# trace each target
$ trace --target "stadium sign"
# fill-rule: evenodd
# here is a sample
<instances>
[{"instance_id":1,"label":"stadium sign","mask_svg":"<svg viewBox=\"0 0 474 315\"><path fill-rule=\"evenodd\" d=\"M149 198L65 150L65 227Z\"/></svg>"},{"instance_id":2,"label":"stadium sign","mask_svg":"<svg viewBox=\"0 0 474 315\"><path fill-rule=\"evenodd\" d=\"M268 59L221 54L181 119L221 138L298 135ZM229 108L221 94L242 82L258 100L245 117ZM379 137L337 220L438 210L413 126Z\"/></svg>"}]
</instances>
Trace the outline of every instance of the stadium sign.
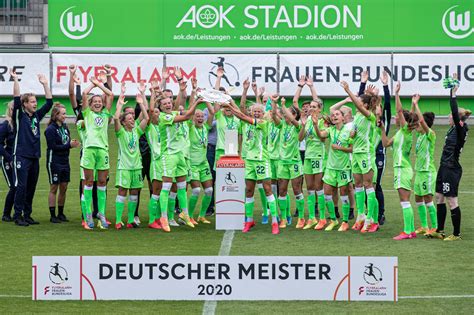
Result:
<instances>
[{"instance_id":1,"label":"stadium sign","mask_svg":"<svg viewBox=\"0 0 474 315\"><path fill-rule=\"evenodd\" d=\"M2 53L0 56L0 95L7 95L11 96L13 89L13 80L9 73L9 69L14 69L18 75L19 81L21 85L22 92L30 92L41 95L45 93L43 87L37 80L37 74L44 74L48 79L50 74L49 61L49 55L46 53L41 54L13 53Z\"/></svg>"},{"instance_id":2,"label":"stadium sign","mask_svg":"<svg viewBox=\"0 0 474 315\"><path fill-rule=\"evenodd\" d=\"M237 50L241 51L274 49L282 51L366 50L377 51L395 51L472 50L474 27L471 14L474 9L474 1L437 0L434 6L432 0L392 0L378 1L364 0L356 1L315 0L287 1L223 0L219 1L199 0L152 1L142 0L82 0L52 0L48 2L49 34L49 46L54 49L99 50L145 50L168 51L177 50L196 51L203 50L222 51Z\"/></svg>"},{"instance_id":3,"label":"stadium sign","mask_svg":"<svg viewBox=\"0 0 474 315\"><path fill-rule=\"evenodd\" d=\"M340 301L398 301L398 259L394 257L331 257L297 256L291 257L251 256L54 256L33 256L32 299L37 300L317 300Z\"/></svg>"}]
</instances>

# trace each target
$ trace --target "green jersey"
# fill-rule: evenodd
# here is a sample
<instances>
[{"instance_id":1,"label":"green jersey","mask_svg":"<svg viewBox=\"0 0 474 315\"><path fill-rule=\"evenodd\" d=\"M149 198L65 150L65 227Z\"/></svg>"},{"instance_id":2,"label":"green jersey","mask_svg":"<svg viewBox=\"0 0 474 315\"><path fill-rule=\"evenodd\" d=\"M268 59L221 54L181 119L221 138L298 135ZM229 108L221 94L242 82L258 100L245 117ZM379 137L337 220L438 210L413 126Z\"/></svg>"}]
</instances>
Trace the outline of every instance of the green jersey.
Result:
<instances>
[{"instance_id":1,"label":"green jersey","mask_svg":"<svg viewBox=\"0 0 474 315\"><path fill-rule=\"evenodd\" d=\"M243 142L247 149L246 156L246 160L253 161L267 161L269 157L268 154L268 149L267 142L269 122L265 120L257 120L256 125L252 124L246 124L245 128L245 132L243 135Z\"/></svg>"},{"instance_id":2,"label":"green jersey","mask_svg":"<svg viewBox=\"0 0 474 315\"><path fill-rule=\"evenodd\" d=\"M184 153L187 148L186 139L184 138L186 133L185 127L185 123L174 123L174 119L178 114L178 112L174 111L170 114L164 113L160 113L159 120L160 139L161 145L161 153L171 155L180 152Z\"/></svg>"},{"instance_id":3,"label":"green jersey","mask_svg":"<svg viewBox=\"0 0 474 315\"><path fill-rule=\"evenodd\" d=\"M84 122L86 135L84 139L83 147L86 148L91 147L102 148L108 150L108 123L110 115L109 111L105 107L100 113L93 112L90 108L86 108L83 112Z\"/></svg>"},{"instance_id":4,"label":"green jersey","mask_svg":"<svg viewBox=\"0 0 474 315\"><path fill-rule=\"evenodd\" d=\"M228 117L223 114L222 111L218 111L215 115L216 123L217 135L217 139L216 150L225 150L225 132L228 130L237 130L240 135L241 133L241 123L238 118L234 116Z\"/></svg>"},{"instance_id":5,"label":"green jersey","mask_svg":"<svg viewBox=\"0 0 474 315\"><path fill-rule=\"evenodd\" d=\"M241 157L242 159L246 159L247 152L248 150L248 145L246 141L242 141L241 153ZM241 126L242 134L245 135L248 131L249 126L248 124L244 124Z\"/></svg>"},{"instance_id":6,"label":"green jersey","mask_svg":"<svg viewBox=\"0 0 474 315\"><path fill-rule=\"evenodd\" d=\"M379 128L375 128L373 133L372 136L370 148L370 152L375 160L375 156L378 145L379 144L381 140L382 130Z\"/></svg>"},{"instance_id":7,"label":"green jersey","mask_svg":"<svg viewBox=\"0 0 474 315\"><path fill-rule=\"evenodd\" d=\"M435 132L430 128L428 133L422 133L416 132L417 139L415 149L416 154L415 171L429 171L436 170L434 163L434 152L436 140L436 136Z\"/></svg>"},{"instance_id":8,"label":"green jersey","mask_svg":"<svg viewBox=\"0 0 474 315\"><path fill-rule=\"evenodd\" d=\"M350 153L339 150L332 149L332 144L334 144L343 147L350 147L350 143L351 141L350 136L351 130L344 124L339 131L334 125L326 129L328 133L328 138L330 139L330 143L328 157L326 167L333 170L350 170L351 168Z\"/></svg>"},{"instance_id":9,"label":"green jersey","mask_svg":"<svg viewBox=\"0 0 474 315\"><path fill-rule=\"evenodd\" d=\"M407 168L411 168L410 154L412 146L412 138L413 140L412 132L408 130L408 124L398 130L394 137L394 140L392 145L394 162L393 165L395 167Z\"/></svg>"},{"instance_id":10,"label":"green jersey","mask_svg":"<svg viewBox=\"0 0 474 315\"><path fill-rule=\"evenodd\" d=\"M211 128L206 122L201 128L196 127L193 122L189 122L189 131L190 153L190 162L192 166L198 166L204 164L202 163L207 163L207 153L208 137L208 133Z\"/></svg>"},{"instance_id":11,"label":"green jersey","mask_svg":"<svg viewBox=\"0 0 474 315\"><path fill-rule=\"evenodd\" d=\"M287 124L285 120L281 120L280 148L279 153L280 151L280 160L285 163L299 161L301 160L299 149L299 142L298 135L301 128L300 125L296 127L292 124Z\"/></svg>"},{"instance_id":12,"label":"green jersey","mask_svg":"<svg viewBox=\"0 0 474 315\"><path fill-rule=\"evenodd\" d=\"M313 121L310 116L305 126L305 144L306 142L305 158L310 159L324 159L325 153L325 144L320 139L317 135L314 129ZM318 128L323 131L325 127L323 119L318 119Z\"/></svg>"},{"instance_id":13,"label":"green jersey","mask_svg":"<svg viewBox=\"0 0 474 315\"><path fill-rule=\"evenodd\" d=\"M161 158L161 150L160 135L159 126L150 122L145 130L145 134L150 148L151 155L151 159L154 160Z\"/></svg>"},{"instance_id":14,"label":"green jersey","mask_svg":"<svg viewBox=\"0 0 474 315\"><path fill-rule=\"evenodd\" d=\"M372 113L366 118L362 113L359 112L355 115L354 120L353 127L356 133L354 138L353 149L353 153L365 153L369 152L371 144L372 134L376 126L376 116Z\"/></svg>"},{"instance_id":15,"label":"green jersey","mask_svg":"<svg viewBox=\"0 0 474 315\"><path fill-rule=\"evenodd\" d=\"M117 169L122 170L136 170L142 168L141 156L139 148L139 137L145 133L139 126L135 126L131 131L127 131L123 126L116 132L116 136L118 140L119 147L118 150L118 154Z\"/></svg>"},{"instance_id":16,"label":"green jersey","mask_svg":"<svg viewBox=\"0 0 474 315\"><path fill-rule=\"evenodd\" d=\"M189 134L190 136L190 127L189 123L192 121L190 121L181 123L182 125L183 131L183 135L185 142L184 154L187 159L191 158L190 157L190 149L191 145L190 140Z\"/></svg>"},{"instance_id":17,"label":"green jersey","mask_svg":"<svg viewBox=\"0 0 474 315\"><path fill-rule=\"evenodd\" d=\"M82 125L83 121L81 120L76 123L76 126L79 138L81 143L84 144L85 130L83 126Z\"/></svg>"},{"instance_id":18,"label":"green jersey","mask_svg":"<svg viewBox=\"0 0 474 315\"><path fill-rule=\"evenodd\" d=\"M280 138L280 134L281 124L277 127L274 122L270 122L268 128L268 148L269 158L273 160L279 160L280 158L279 154Z\"/></svg>"}]
</instances>

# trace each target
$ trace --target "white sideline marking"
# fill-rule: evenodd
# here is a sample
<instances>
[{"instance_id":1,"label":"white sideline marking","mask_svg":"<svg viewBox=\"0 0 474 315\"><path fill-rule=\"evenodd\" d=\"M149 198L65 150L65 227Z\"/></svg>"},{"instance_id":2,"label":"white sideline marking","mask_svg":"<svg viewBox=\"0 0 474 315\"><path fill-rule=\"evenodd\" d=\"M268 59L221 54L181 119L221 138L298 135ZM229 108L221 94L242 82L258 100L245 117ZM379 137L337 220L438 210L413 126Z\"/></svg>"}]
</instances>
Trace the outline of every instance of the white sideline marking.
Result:
<instances>
[{"instance_id":1,"label":"white sideline marking","mask_svg":"<svg viewBox=\"0 0 474 315\"><path fill-rule=\"evenodd\" d=\"M224 235L222 240L221 245L218 256L228 256L230 253L231 247L235 232L234 230L227 230ZM205 301L203 308L202 314L205 315L214 315L217 305L217 301Z\"/></svg>"},{"instance_id":2,"label":"white sideline marking","mask_svg":"<svg viewBox=\"0 0 474 315\"><path fill-rule=\"evenodd\" d=\"M29 295L6 295L0 294L0 298L31 298L31 296Z\"/></svg>"}]
</instances>

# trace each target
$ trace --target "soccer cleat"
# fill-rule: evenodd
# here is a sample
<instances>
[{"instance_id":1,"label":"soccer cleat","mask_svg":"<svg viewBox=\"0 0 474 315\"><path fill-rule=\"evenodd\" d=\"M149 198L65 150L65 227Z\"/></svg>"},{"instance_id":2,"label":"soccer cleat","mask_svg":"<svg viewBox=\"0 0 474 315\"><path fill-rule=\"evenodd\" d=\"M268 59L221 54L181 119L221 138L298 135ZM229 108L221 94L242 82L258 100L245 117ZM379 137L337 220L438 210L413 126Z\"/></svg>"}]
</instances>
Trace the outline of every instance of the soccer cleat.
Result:
<instances>
[{"instance_id":1,"label":"soccer cleat","mask_svg":"<svg viewBox=\"0 0 474 315\"><path fill-rule=\"evenodd\" d=\"M358 231L362 229L363 227L363 221L358 221L357 223L356 221L352 227L352 230Z\"/></svg>"},{"instance_id":2,"label":"soccer cleat","mask_svg":"<svg viewBox=\"0 0 474 315\"><path fill-rule=\"evenodd\" d=\"M336 227L337 227L339 223L337 219L335 220L330 220L330 221L329 225L325 228L325 231L331 231Z\"/></svg>"},{"instance_id":3,"label":"soccer cleat","mask_svg":"<svg viewBox=\"0 0 474 315\"><path fill-rule=\"evenodd\" d=\"M299 218L296 225L296 229L302 229L305 225L305 219L303 219Z\"/></svg>"},{"instance_id":4,"label":"soccer cleat","mask_svg":"<svg viewBox=\"0 0 474 315\"><path fill-rule=\"evenodd\" d=\"M411 232L410 234L410 238L413 238L411 239L416 238L417 238L417 234L415 232Z\"/></svg>"},{"instance_id":5,"label":"soccer cleat","mask_svg":"<svg viewBox=\"0 0 474 315\"><path fill-rule=\"evenodd\" d=\"M196 220L200 223L209 224L211 224L211 221L208 220L204 217L198 217L198 220Z\"/></svg>"},{"instance_id":6,"label":"soccer cleat","mask_svg":"<svg viewBox=\"0 0 474 315\"><path fill-rule=\"evenodd\" d=\"M369 227L368 231L369 233L373 233L377 231L378 231L379 227L379 224L377 223L372 223Z\"/></svg>"},{"instance_id":7,"label":"soccer cleat","mask_svg":"<svg viewBox=\"0 0 474 315\"><path fill-rule=\"evenodd\" d=\"M87 225L85 221L83 220L82 219L81 224L83 227Z\"/></svg>"},{"instance_id":8,"label":"soccer cleat","mask_svg":"<svg viewBox=\"0 0 474 315\"><path fill-rule=\"evenodd\" d=\"M286 228L287 226L287 220L285 219L283 219L280 221L279 228Z\"/></svg>"},{"instance_id":9,"label":"soccer cleat","mask_svg":"<svg viewBox=\"0 0 474 315\"><path fill-rule=\"evenodd\" d=\"M106 219L105 215L104 215L100 213L98 215L99 220L101 224L101 228L106 229L108 228L109 224L108 220Z\"/></svg>"},{"instance_id":10,"label":"soccer cleat","mask_svg":"<svg viewBox=\"0 0 474 315\"><path fill-rule=\"evenodd\" d=\"M154 223L148 225L149 228L156 229L161 229L161 225L156 221L152 222Z\"/></svg>"},{"instance_id":11,"label":"soccer cleat","mask_svg":"<svg viewBox=\"0 0 474 315\"><path fill-rule=\"evenodd\" d=\"M94 223L92 214L87 214L86 217L86 222L89 228L93 229L94 227Z\"/></svg>"},{"instance_id":12,"label":"soccer cleat","mask_svg":"<svg viewBox=\"0 0 474 315\"><path fill-rule=\"evenodd\" d=\"M393 240L399 240L412 239L411 234L408 234L404 232L401 232L400 234L394 237L393 236Z\"/></svg>"},{"instance_id":13,"label":"soccer cleat","mask_svg":"<svg viewBox=\"0 0 474 315\"><path fill-rule=\"evenodd\" d=\"M141 222L138 216L135 216L134 218L134 222L138 225L142 224L141 223Z\"/></svg>"},{"instance_id":14,"label":"soccer cleat","mask_svg":"<svg viewBox=\"0 0 474 315\"><path fill-rule=\"evenodd\" d=\"M268 224L269 220L268 222L268 216L264 215L262 215L262 222L261 223L265 225Z\"/></svg>"},{"instance_id":15,"label":"soccer cleat","mask_svg":"<svg viewBox=\"0 0 474 315\"><path fill-rule=\"evenodd\" d=\"M245 233L249 232L251 228L255 226L255 222L253 221L249 221L244 223L244 227L242 231L244 233Z\"/></svg>"},{"instance_id":16,"label":"soccer cleat","mask_svg":"<svg viewBox=\"0 0 474 315\"><path fill-rule=\"evenodd\" d=\"M370 223L364 223L363 227L360 229L360 232L363 233L367 233L370 227Z\"/></svg>"},{"instance_id":17,"label":"soccer cleat","mask_svg":"<svg viewBox=\"0 0 474 315\"><path fill-rule=\"evenodd\" d=\"M326 219L321 219L315 227L314 229L316 230L320 230L324 229L325 225L326 227L327 221Z\"/></svg>"},{"instance_id":18,"label":"soccer cleat","mask_svg":"<svg viewBox=\"0 0 474 315\"><path fill-rule=\"evenodd\" d=\"M194 228L193 222L192 224L190 217L189 216L189 215L184 212L182 212L179 214L179 218L188 226L192 228Z\"/></svg>"},{"instance_id":19,"label":"soccer cleat","mask_svg":"<svg viewBox=\"0 0 474 315\"><path fill-rule=\"evenodd\" d=\"M415 232L417 234L424 235L430 230L427 228L419 227Z\"/></svg>"},{"instance_id":20,"label":"soccer cleat","mask_svg":"<svg viewBox=\"0 0 474 315\"><path fill-rule=\"evenodd\" d=\"M127 223L126 228L129 229L133 228L137 228L139 227L138 224L137 225L134 221L131 223Z\"/></svg>"},{"instance_id":21,"label":"soccer cleat","mask_svg":"<svg viewBox=\"0 0 474 315\"><path fill-rule=\"evenodd\" d=\"M435 238L443 240L446 236L444 232L445 231L439 231L439 232L435 229L431 229L434 230L430 233L425 234L426 237L431 238Z\"/></svg>"},{"instance_id":22,"label":"soccer cleat","mask_svg":"<svg viewBox=\"0 0 474 315\"><path fill-rule=\"evenodd\" d=\"M287 216L287 225L291 225L292 223L292 217L291 216Z\"/></svg>"},{"instance_id":23,"label":"soccer cleat","mask_svg":"<svg viewBox=\"0 0 474 315\"><path fill-rule=\"evenodd\" d=\"M162 217L158 220L160 220L160 223L163 231L168 232L172 231L170 229L170 227L168 221L168 219L164 217Z\"/></svg>"},{"instance_id":24,"label":"soccer cleat","mask_svg":"<svg viewBox=\"0 0 474 315\"><path fill-rule=\"evenodd\" d=\"M198 225L198 222L195 221L194 218L190 217L190 220L193 225Z\"/></svg>"},{"instance_id":25,"label":"soccer cleat","mask_svg":"<svg viewBox=\"0 0 474 315\"><path fill-rule=\"evenodd\" d=\"M444 238L444 241L458 241L462 240L461 236L449 235L448 237Z\"/></svg>"},{"instance_id":26,"label":"soccer cleat","mask_svg":"<svg viewBox=\"0 0 474 315\"><path fill-rule=\"evenodd\" d=\"M169 226L178 227L179 227L179 225L174 219L170 219L172 220L169 220Z\"/></svg>"},{"instance_id":27,"label":"soccer cleat","mask_svg":"<svg viewBox=\"0 0 474 315\"><path fill-rule=\"evenodd\" d=\"M87 224L84 224L82 227L86 230L94 230L87 225Z\"/></svg>"},{"instance_id":28,"label":"soccer cleat","mask_svg":"<svg viewBox=\"0 0 474 315\"><path fill-rule=\"evenodd\" d=\"M274 222L276 223L272 223L272 234L274 234L275 235L280 233L278 223Z\"/></svg>"},{"instance_id":29,"label":"soccer cleat","mask_svg":"<svg viewBox=\"0 0 474 315\"><path fill-rule=\"evenodd\" d=\"M338 231L341 232L345 232L349 230L349 224L347 222L343 222L339 228Z\"/></svg>"},{"instance_id":30,"label":"soccer cleat","mask_svg":"<svg viewBox=\"0 0 474 315\"><path fill-rule=\"evenodd\" d=\"M304 230L309 229L315 228L313 227L319 222L315 219L310 219L306 221L306 225L303 228Z\"/></svg>"},{"instance_id":31,"label":"soccer cleat","mask_svg":"<svg viewBox=\"0 0 474 315\"><path fill-rule=\"evenodd\" d=\"M108 229L108 225L104 225L99 219L97 222L97 226L99 229L106 230Z\"/></svg>"},{"instance_id":32,"label":"soccer cleat","mask_svg":"<svg viewBox=\"0 0 474 315\"><path fill-rule=\"evenodd\" d=\"M4 214L2 217L2 221L5 222L12 222L13 220L11 216L12 215Z\"/></svg>"},{"instance_id":33,"label":"soccer cleat","mask_svg":"<svg viewBox=\"0 0 474 315\"><path fill-rule=\"evenodd\" d=\"M50 220L51 223L62 223L62 222L58 217L54 216L55 217L51 217Z\"/></svg>"},{"instance_id":34,"label":"soccer cleat","mask_svg":"<svg viewBox=\"0 0 474 315\"><path fill-rule=\"evenodd\" d=\"M115 224L115 229L118 230L122 229L122 228L124 224L121 222L119 222Z\"/></svg>"}]
</instances>

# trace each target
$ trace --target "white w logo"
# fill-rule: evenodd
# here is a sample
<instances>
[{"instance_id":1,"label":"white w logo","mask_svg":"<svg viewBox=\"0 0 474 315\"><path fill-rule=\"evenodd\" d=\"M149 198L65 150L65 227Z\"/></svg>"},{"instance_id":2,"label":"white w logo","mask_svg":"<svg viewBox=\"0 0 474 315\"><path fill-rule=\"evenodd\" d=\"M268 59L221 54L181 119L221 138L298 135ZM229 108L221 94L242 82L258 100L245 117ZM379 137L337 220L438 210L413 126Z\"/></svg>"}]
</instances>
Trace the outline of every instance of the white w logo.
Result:
<instances>
[{"instance_id":1,"label":"white w logo","mask_svg":"<svg viewBox=\"0 0 474 315\"><path fill-rule=\"evenodd\" d=\"M79 40L84 38L88 36L92 30L94 23L92 15L87 13L88 12L83 12L79 15L75 15L70 11L76 6L74 6L65 10L62 14L60 18L60 28L64 35L71 39L75 40ZM78 35L70 34L73 32L77 32L84 33ZM89 22L88 24L89 16L91 21L90 27L88 27ZM66 15L66 27L65 25L64 18Z\"/></svg>"},{"instance_id":2,"label":"white w logo","mask_svg":"<svg viewBox=\"0 0 474 315\"><path fill-rule=\"evenodd\" d=\"M470 28L471 22L471 16L470 11L467 11L462 14L457 14L453 9L459 6L455 5L447 10L443 15L442 24L443 29L448 36L455 39L463 39L468 37L474 32L474 28ZM461 32L466 32L463 34L453 34L453 32ZM447 18L449 14L449 27L447 24Z\"/></svg>"}]
</instances>

